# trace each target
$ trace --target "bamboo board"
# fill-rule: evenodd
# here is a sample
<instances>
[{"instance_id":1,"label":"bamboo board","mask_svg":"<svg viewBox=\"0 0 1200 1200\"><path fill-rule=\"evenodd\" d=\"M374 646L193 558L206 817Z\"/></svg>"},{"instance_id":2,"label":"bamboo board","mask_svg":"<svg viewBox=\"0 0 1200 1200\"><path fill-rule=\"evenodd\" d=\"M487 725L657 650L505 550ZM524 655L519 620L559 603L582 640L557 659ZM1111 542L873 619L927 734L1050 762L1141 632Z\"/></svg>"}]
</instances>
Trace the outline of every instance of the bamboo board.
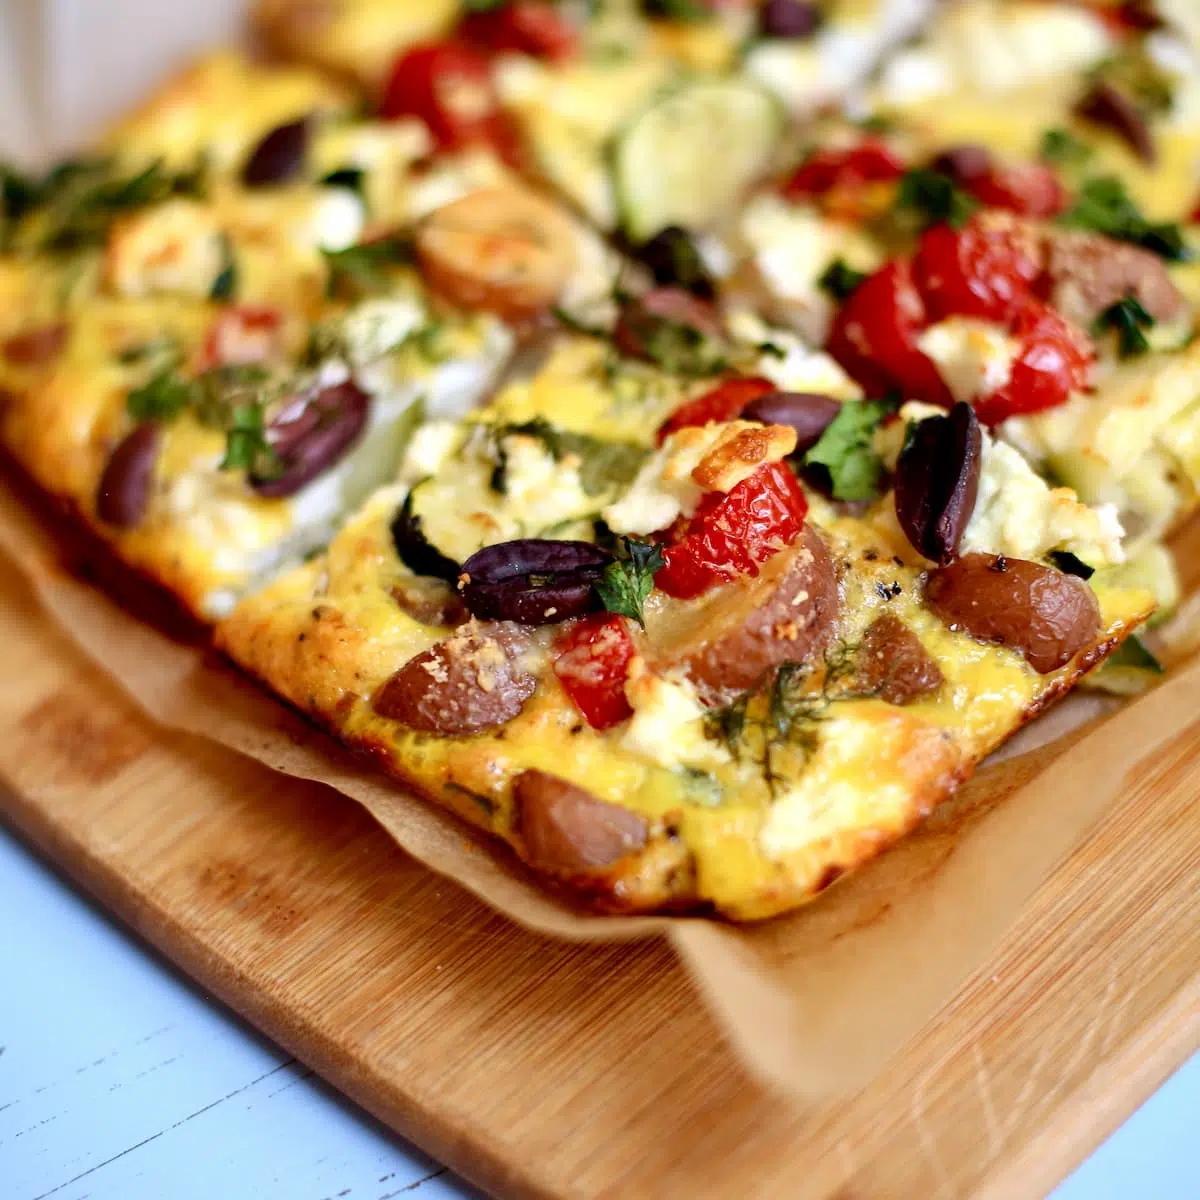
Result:
<instances>
[{"instance_id":1,"label":"bamboo board","mask_svg":"<svg viewBox=\"0 0 1200 1200\"><path fill-rule=\"evenodd\" d=\"M358 806L322 786L286 779L232 753L154 727L43 617L21 582L8 571L0 581L0 621L8 634L0 701L0 813L205 986L385 1121L469 1178L501 1196L574 1197L748 1196L803 1197L1038 1195L1049 1189L1200 1044L1200 831L1191 763L1200 747L1200 728L1181 735L1043 889L988 963L865 1089L822 1111L803 1111L751 1082L727 1049L684 972L660 942L583 947L547 941L514 926L403 855Z\"/></svg>"}]
</instances>

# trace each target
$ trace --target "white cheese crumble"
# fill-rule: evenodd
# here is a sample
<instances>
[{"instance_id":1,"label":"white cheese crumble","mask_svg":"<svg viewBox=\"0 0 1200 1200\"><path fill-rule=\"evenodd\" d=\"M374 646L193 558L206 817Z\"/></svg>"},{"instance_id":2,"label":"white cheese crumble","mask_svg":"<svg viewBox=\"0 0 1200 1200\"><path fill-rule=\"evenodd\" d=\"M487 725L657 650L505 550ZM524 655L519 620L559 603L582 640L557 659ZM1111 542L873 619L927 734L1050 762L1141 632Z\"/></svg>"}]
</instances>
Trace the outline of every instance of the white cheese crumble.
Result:
<instances>
[{"instance_id":1,"label":"white cheese crumble","mask_svg":"<svg viewBox=\"0 0 1200 1200\"><path fill-rule=\"evenodd\" d=\"M767 463L785 457L795 446L795 433L778 426L768 427L771 434L765 455L749 462L732 452L741 436L748 432L763 433L764 427L754 422L734 421L681 428L670 435L661 448L648 458L623 497L603 509L603 518L614 532L625 534L647 534L666 528L678 517L694 513L706 489L728 492ZM704 486L695 478L703 466Z\"/></svg>"},{"instance_id":2,"label":"white cheese crumble","mask_svg":"<svg viewBox=\"0 0 1200 1200\"><path fill-rule=\"evenodd\" d=\"M409 295L366 300L352 308L340 322L340 331L352 365L359 367L382 357L400 345L427 321L427 312L415 296Z\"/></svg>"},{"instance_id":3,"label":"white cheese crumble","mask_svg":"<svg viewBox=\"0 0 1200 1200\"><path fill-rule=\"evenodd\" d=\"M1013 364L1021 351L1020 342L1006 334L1003 329L990 323L968 317L953 317L930 326L918 337L917 346L934 362L955 400L970 402L989 394L1009 383Z\"/></svg>"},{"instance_id":4,"label":"white cheese crumble","mask_svg":"<svg viewBox=\"0 0 1200 1200\"><path fill-rule=\"evenodd\" d=\"M861 389L829 354L810 347L794 333L769 325L756 315L746 310L734 310L727 316L727 329L734 339L749 345L770 347L763 351L752 369L753 373L764 376L782 390L816 392L844 400L862 398Z\"/></svg>"},{"instance_id":5,"label":"white cheese crumble","mask_svg":"<svg viewBox=\"0 0 1200 1200\"><path fill-rule=\"evenodd\" d=\"M438 474L447 461L457 449L462 439L462 430L457 422L448 420L437 420L424 423L415 430L407 446L398 476L400 482L410 487L418 481Z\"/></svg>"},{"instance_id":6,"label":"white cheese crumble","mask_svg":"<svg viewBox=\"0 0 1200 1200\"><path fill-rule=\"evenodd\" d=\"M705 711L692 688L686 682L667 679L648 671L640 660L635 659L625 688L626 696L633 710L633 715L622 736L622 747L668 768L689 767L703 771L730 760L728 751L705 735Z\"/></svg>"}]
</instances>

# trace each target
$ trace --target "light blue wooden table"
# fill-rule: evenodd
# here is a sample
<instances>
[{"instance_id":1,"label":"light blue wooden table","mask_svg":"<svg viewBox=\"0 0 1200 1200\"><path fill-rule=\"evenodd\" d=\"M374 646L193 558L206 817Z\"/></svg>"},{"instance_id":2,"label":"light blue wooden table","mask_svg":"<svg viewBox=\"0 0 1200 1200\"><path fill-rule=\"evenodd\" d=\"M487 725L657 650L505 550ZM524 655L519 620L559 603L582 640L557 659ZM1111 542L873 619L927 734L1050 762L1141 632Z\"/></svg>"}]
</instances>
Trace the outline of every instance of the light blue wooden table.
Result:
<instances>
[{"instance_id":1,"label":"light blue wooden table","mask_svg":"<svg viewBox=\"0 0 1200 1200\"><path fill-rule=\"evenodd\" d=\"M257 1034L67 884L55 871L0 826L0 1200L342 1200L445 1200L478 1194L335 1093L301 1064ZM1200 1200L1200 1061L1198 1057L1180 1071L1055 1193L1055 1200Z\"/></svg>"}]
</instances>

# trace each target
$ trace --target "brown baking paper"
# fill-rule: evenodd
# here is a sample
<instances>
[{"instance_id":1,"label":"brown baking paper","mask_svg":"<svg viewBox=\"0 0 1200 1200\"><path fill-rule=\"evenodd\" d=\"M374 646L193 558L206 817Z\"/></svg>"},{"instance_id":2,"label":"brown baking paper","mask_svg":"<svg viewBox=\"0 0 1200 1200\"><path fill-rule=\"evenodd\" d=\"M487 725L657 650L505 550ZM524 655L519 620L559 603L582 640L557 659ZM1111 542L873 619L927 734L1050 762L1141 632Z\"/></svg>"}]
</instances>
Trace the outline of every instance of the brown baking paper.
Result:
<instances>
[{"instance_id":1,"label":"brown baking paper","mask_svg":"<svg viewBox=\"0 0 1200 1200\"><path fill-rule=\"evenodd\" d=\"M31 583L42 604L75 642L157 722L212 740L289 775L322 781L363 804L404 850L512 919L538 932L583 942L663 936L674 946L745 1065L760 1079L813 1103L862 1084L931 1019L985 959L1036 889L1126 789L1129 780L1200 713L1200 663L1181 664L1160 686L1109 719L1095 720L1103 702L1081 696L1024 734L1023 752L987 766L916 834L808 907L789 916L742 928L711 919L581 916L540 888L507 853L448 814L410 795L340 748L204 649L178 643L126 612L104 594L62 570L49 535L7 483L0 486L0 546Z\"/></svg>"}]
</instances>

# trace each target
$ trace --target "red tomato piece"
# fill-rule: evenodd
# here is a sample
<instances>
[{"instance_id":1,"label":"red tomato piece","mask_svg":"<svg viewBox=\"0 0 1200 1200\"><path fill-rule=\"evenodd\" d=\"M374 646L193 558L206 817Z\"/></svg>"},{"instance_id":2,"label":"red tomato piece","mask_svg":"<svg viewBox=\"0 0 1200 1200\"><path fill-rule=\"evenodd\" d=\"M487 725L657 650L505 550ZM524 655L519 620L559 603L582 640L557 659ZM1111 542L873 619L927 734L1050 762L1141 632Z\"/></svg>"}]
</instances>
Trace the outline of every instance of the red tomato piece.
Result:
<instances>
[{"instance_id":1,"label":"red tomato piece","mask_svg":"<svg viewBox=\"0 0 1200 1200\"><path fill-rule=\"evenodd\" d=\"M202 355L201 368L205 369L217 366L260 363L282 355L283 350L282 339L282 316L278 310L267 306L241 305L226 309L215 319L208 332Z\"/></svg>"},{"instance_id":2,"label":"red tomato piece","mask_svg":"<svg viewBox=\"0 0 1200 1200\"><path fill-rule=\"evenodd\" d=\"M994 425L1012 416L1045 410L1064 403L1072 392L1088 387L1094 350L1088 336L1040 300L1030 300L1013 320L1010 328L1021 347L1013 364L1009 380L1004 386L975 402L976 415L986 424Z\"/></svg>"},{"instance_id":3,"label":"red tomato piece","mask_svg":"<svg viewBox=\"0 0 1200 1200\"><path fill-rule=\"evenodd\" d=\"M575 54L577 43L576 32L553 4L542 0L513 0L513 2L492 9L467 13L458 27L458 35L465 41L495 52L518 53L557 62L569 59Z\"/></svg>"},{"instance_id":4,"label":"red tomato piece","mask_svg":"<svg viewBox=\"0 0 1200 1200\"><path fill-rule=\"evenodd\" d=\"M985 206L1004 210L1032 218L1049 218L1064 212L1070 202L1070 196L1051 168L1043 164L1028 163L993 167L966 185L971 194Z\"/></svg>"},{"instance_id":5,"label":"red tomato piece","mask_svg":"<svg viewBox=\"0 0 1200 1200\"><path fill-rule=\"evenodd\" d=\"M705 425L710 422L726 422L735 420L752 400L778 390L772 382L762 377L739 377L723 381L710 390L686 402L663 423L655 438L660 446L670 434L684 427Z\"/></svg>"},{"instance_id":6,"label":"red tomato piece","mask_svg":"<svg viewBox=\"0 0 1200 1200\"><path fill-rule=\"evenodd\" d=\"M385 119L417 117L427 125L439 150L452 152L479 145L488 145L510 164L517 161L517 139L511 123L501 107L494 86L488 58L475 49L455 40L415 45L396 59L384 90L379 114Z\"/></svg>"},{"instance_id":7,"label":"red tomato piece","mask_svg":"<svg viewBox=\"0 0 1200 1200\"><path fill-rule=\"evenodd\" d=\"M796 540L803 527L808 504L799 483L785 463L775 462L764 465L727 493L711 492L704 497L695 514L674 531L674 542L663 549L665 564L655 577L655 586L676 598L695 598L714 584L728 582L744 574L757 575L759 565Z\"/></svg>"},{"instance_id":8,"label":"red tomato piece","mask_svg":"<svg viewBox=\"0 0 1200 1200\"><path fill-rule=\"evenodd\" d=\"M559 652L554 664L554 671L564 689L592 728L607 729L630 717L632 710L625 696L624 686L635 649L624 618L614 614L596 614L580 619L567 629L558 644Z\"/></svg>"},{"instance_id":9,"label":"red tomato piece","mask_svg":"<svg viewBox=\"0 0 1200 1200\"><path fill-rule=\"evenodd\" d=\"M887 182L898 179L906 171L906 163L879 138L867 138L854 147L817 151L801 164L783 186L783 194L791 199L820 196L835 190L856 189L868 183Z\"/></svg>"},{"instance_id":10,"label":"red tomato piece","mask_svg":"<svg viewBox=\"0 0 1200 1200\"><path fill-rule=\"evenodd\" d=\"M986 320L1004 321L1017 312L1033 294L1033 285L1040 272L1040 267L1016 233L1004 228L986 228L974 221L957 231L944 224L935 226L923 233L912 267L913 277L931 319L938 320L954 315L977 317Z\"/></svg>"},{"instance_id":11,"label":"red tomato piece","mask_svg":"<svg viewBox=\"0 0 1200 1200\"><path fill-rule=\"evenodd\" d=\"M906 399L920 399L950 408L954 400L933 363L916 345L917 336L928 323L922 299L914 284L908 263L899 259L884 266L859 285L842 306L834 321L826 349L869 394L882 395L894 388L900 389Z\"/></svg>"}]
</instances>

